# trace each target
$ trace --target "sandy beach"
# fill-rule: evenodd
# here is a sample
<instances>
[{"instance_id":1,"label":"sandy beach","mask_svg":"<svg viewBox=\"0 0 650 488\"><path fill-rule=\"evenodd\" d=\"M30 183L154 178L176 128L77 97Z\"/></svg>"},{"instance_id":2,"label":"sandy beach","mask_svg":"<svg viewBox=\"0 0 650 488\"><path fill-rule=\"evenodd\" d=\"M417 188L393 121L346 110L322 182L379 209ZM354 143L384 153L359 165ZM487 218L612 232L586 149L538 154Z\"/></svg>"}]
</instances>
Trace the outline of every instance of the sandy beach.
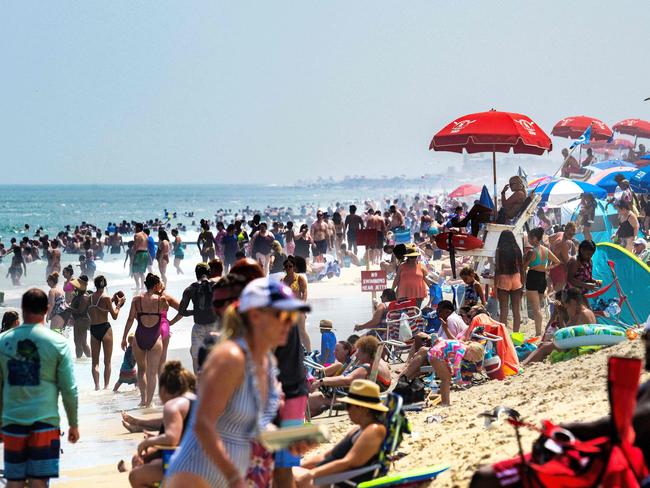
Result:
<instances>
[{"instance_id":1,"label":"sandy beach","mask_svg":"<svg viewBox=\"0 0 650 488\"><path fill-rule=\"evenodd\" d=\"M614 355L642 357L642 343L638 340L631 341L559 364L539 363L529 366L521 374L502 381L493 381L461 391L452 392L452 407L429 407L420 412L408 412L414 433L406 438L400 450L409 454L395 464L396 471L442 463L449 463L452 467L436 481L434 486L449 487L465 487L477 466L514 456L517 450L513 429L504 423L488 432L477 415L498 405L505 405L516 409L528 420L536 423L546 418L556 422L594 419L608 413L608 407L605 381L607 356ZM55 486L74 488L86 486L129 487L127 475L116 470L120 458L130 463L130 457L142 434L130 434L122 427L119 412L123 408L136 415L146 415L147 411L133 409L137 402L137 392L133 390L115 395L111 392L90 392L81 390L81 441L75 446L64 446L61 477ZM315 310L309 319L309 330L314 348L319 346L317 323L322 318L333 318L338 336L343 338L352 332L353 324L370 314L371 295L360 291L359 268L348 268L337 278L310 285L310 298ZM189 365L189 356L185 344L191 324L184 320L174 328L169 357ZM314 421L329 424L333 440L339 440L350 426L345 413L333 418L322 416ZM523 430L524 445L529 447L536 436L534 432ZM426 418L432 415L442 415L442 422L427 423ZM531 333L532 323L528 320L523 331ZM99 397L102 407L97 413L96 404ZM176 294L175 285L170 285L170 290ZM90 375L85 367L81 375Z\"/></svg>"}]
</instances>

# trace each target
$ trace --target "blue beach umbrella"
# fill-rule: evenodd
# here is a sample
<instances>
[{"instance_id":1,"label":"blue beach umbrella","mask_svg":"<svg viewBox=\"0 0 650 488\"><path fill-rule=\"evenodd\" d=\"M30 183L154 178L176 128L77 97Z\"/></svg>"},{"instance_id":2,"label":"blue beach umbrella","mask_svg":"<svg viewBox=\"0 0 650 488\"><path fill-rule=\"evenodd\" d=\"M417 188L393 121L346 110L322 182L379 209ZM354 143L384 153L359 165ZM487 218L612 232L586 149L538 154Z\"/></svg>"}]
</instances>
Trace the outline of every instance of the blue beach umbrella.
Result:
<instances>
[{"instance_id":1,"label":"blue beach umbrella","mask_svg":"<svg viewBox=\"0 0 650 488\"><path fill-rule=\"evenodd\" d=\"M630 185L634 191L639 192L645 193L650 191L650 170L643 168L636 171L628 178Z\"/></svg>"},{"instance_id":2,"label":"blue beach umbrella","mask_svg":"<svg viewBox=\"0 0 650 488\"><path fill-rule=\"evenodd\" d=\"M488 208L492 209L494 208L494 204L492 199L486 186L484 184L483 186L479 201L480 204Z\"/></svg>"},{"instance_id":3,"label":"blue beach umbrella","mask_svg":"<svg viewBox=\"0 0 650 488\"><path fill-rule=\"evenodd\" d=\"M576 180L565 178L555 178L550 183L539 185L533 192L541 195L541 200L540 204L546 204L550 206L559 206L567 202L580 197L584 193L591 194L598 199L607 197L607 192L598 186Z\"/></svg>"},{"instance_id":4,"label":"blue beach umbrella","mask_svg":"<svg viewBox=\"0 0 650 488\"><path fill-rule=\"evenodd\" d=\"M620 175L624 176L624 178L629 180L630 178L636 171L631 169L628 171L620 171L608 174L601 179L595 185L607 191L607 193L614 193L618 184L618 183L615 179L616 176Z\"/></svg>"},{"instance_id":5,"label":"blue beach umbrella","mask_svg":"<svg viewBox=\"0 0 650 488\"><path fill-rule=\"evenodd\" d=\"M636 168L636 165L633 163L621 160L607 160L605 161L600 161L590 165L590 166L598 169L603 170L609 169L617 167L625 167Z\"/></svg>"}]
</instances>

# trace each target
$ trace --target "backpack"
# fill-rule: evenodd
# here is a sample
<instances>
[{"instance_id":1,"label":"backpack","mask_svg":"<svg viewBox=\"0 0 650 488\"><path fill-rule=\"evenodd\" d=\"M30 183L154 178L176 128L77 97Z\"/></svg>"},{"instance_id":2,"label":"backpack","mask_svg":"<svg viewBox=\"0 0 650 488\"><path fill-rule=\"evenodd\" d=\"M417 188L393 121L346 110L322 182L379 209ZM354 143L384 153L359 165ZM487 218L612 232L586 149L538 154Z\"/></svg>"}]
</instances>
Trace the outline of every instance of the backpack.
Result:
<instances>
[{"instance_id":1,"label":"backpack","mask_svg":"<svg viewBox=\"0 0 650 488\"><path fill-rule=\"evenodd\" d=\"M418 378L409 381L406 377L400 376L394 389L394 393L402 397L405 405L422 402L425 400L425 385L423 381Z\"/></svg>"},{"instance_id":2,"label":"backpack","mask_svg":"<svg viewBox=\"0 0 650 488\"><path fill-rule=\"evenodd\" d=\"M213 283L207 280L206 280L192 284L195 288L194 299L194 311L195 315L200 314L214 314L212 300L213 302Z\"/></svg>"}]
</instances>

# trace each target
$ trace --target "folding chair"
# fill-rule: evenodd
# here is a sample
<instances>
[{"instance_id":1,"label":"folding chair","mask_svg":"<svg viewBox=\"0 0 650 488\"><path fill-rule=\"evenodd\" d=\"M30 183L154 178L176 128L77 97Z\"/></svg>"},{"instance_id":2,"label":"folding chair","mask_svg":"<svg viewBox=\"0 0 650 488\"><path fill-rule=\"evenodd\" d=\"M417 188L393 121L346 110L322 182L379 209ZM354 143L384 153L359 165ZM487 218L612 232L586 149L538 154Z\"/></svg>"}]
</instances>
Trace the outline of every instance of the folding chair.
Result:
<instances>
[{"instance_id":1,"label":"folding chair","mask_svg":"<svg viewBox=\"0 0 650 488\"><path fill-rule=\"evenodd\" d=\"M413 476L418 476L417 481L422 482L433 479L442 472L450 468L446 464L412 471L408 473L400 473L390 476L386 476L396 460L402 456L396 451L403 439L403 435L411 432L409 423L402 410L402 397L392 393L387 396L386 404L389 410L386 416L386 426L387 432L379 452L378 462L372 465L314 479L314 485L324 487L331 487L343 485L361 488L366 488L384 486L399 486L405 483L413 483ZM357 484L350 480L369 472L373 473L373 480Z\"/></svg>"}]
</instances>

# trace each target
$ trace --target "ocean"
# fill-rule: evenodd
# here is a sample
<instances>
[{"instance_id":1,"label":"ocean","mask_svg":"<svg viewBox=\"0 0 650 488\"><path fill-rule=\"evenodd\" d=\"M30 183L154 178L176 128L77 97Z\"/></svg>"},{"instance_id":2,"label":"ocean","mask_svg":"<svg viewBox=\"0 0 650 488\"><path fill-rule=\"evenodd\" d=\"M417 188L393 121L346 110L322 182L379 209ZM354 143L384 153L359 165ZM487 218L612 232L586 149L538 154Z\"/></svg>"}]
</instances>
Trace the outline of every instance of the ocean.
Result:
<instances>
[{"instance_id":1,"label":"ocean","mask_svg":"<svg viewBox=\"0 0 650 488\"><path fill-rule=\"evenodd\" d=\"M296 210L302 205L326 207L337 202L346 203L394 194L391 188L354 189L324 186L303 188L290 186L240 185L200 185L0 185L0 239L4 242L21 233L25 224L29 224L32 232L42 226L47 234L54 235L66 225L73 226L85 221L105 228L108 222L114 222L163 218L165 209L178 214L177 221L189 226L192 219L184 218L184 212L194 212L194 220L205 218L213 219L217 209L230 209L237 211L248 206L253 209L263 209L267 207L291 207Z\"/></svg>"}]
</instances>

